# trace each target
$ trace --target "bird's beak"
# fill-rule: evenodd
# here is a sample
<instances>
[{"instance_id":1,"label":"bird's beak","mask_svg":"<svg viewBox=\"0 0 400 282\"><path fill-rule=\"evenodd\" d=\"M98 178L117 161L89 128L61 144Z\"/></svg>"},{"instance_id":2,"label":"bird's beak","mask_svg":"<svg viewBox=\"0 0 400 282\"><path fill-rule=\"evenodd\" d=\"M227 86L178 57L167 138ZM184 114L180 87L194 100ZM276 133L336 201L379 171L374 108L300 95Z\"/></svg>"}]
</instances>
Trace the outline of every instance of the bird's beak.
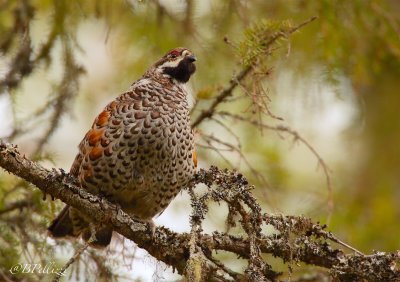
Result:
<instances>
[{"instance_id":1,"label":"bird's beak","mask_svg":"<svg viewBox=\"0 0 400 282\"><path fill-rule=\"evenodd\" d=\"M195 62L197 59L195 55L190 55L186 57L188 58L187 59L191 62Z\"/></svg>"}]
</instances>

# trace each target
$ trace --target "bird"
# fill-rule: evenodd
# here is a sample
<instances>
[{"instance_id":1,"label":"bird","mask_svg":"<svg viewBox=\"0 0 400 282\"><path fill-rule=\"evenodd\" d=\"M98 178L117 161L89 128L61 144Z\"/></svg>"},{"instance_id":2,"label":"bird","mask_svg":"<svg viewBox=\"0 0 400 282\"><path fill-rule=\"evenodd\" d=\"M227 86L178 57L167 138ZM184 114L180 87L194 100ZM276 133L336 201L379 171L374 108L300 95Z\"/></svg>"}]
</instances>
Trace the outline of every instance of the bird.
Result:
<instances>
[{"instance_id":1,"label":"bird","mask_svg":"<svg viewBox=\"0 0 400 282\"><path fill-rule=\"evenodd\" d=\"M149 224L155 230L153 218L163 212L175 196L193 179L197 166L197 156L194 145L194 134L190 124L188 93L185 85L196 70L196 57L188 48L178 47L169 51L149 68L142 77L133 83L128 90L106 105L104 109L95 119L90 129L79 144L79 151L70 169L70 175L77 179L81 188L91 193L105 198L111 202L119 205L121 209L135 219ZM91 221L73 207L66 205L48 227L48 231L53 238L72 237L81 237L95 247L104 248L110 244L113 230L111 226L99 226L92 237Z\"/></svg>"}]
</instances>

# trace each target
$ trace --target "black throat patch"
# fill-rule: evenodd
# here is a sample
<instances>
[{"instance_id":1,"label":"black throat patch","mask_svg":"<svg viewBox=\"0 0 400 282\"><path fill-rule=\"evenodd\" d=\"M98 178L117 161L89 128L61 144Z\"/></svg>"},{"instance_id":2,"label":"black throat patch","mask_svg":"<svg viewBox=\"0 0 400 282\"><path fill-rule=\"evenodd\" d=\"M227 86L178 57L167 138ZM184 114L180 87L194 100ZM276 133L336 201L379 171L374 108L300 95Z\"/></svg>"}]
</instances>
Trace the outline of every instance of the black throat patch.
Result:
<instances>
[{"instance_id":1,"label":"black throat patch","mask_svg":"<svg viewBox=\"0 0 400 282\"><path fill-rule=\"evenodd\" d=\"M173 78L180 82L184 83L188 81L189 80L191 75L195 72L196 68L195 64L189 59L185 58L175 67L164 67L163 70L164 73L169 75Z\"/></svg>"}]
</instances>

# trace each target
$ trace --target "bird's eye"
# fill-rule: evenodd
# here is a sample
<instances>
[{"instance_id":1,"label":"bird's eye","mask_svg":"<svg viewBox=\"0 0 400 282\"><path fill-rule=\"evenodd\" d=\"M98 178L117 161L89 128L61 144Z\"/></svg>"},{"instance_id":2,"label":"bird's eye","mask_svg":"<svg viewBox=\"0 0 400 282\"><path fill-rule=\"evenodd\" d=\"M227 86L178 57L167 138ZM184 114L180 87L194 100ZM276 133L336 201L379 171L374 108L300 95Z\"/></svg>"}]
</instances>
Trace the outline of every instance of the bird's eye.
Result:
<instances>
[{"instance_id":1,"label":"bird's eye","mask_svg":"<svg viewBox=\"0 0 400 282\"><path fill-rule=\"evenodd\" d=\"M171 51L169 54L170 58L175 58L179 56L180 54L180 52L175 50Z\"/></svg>"}]
</instances>

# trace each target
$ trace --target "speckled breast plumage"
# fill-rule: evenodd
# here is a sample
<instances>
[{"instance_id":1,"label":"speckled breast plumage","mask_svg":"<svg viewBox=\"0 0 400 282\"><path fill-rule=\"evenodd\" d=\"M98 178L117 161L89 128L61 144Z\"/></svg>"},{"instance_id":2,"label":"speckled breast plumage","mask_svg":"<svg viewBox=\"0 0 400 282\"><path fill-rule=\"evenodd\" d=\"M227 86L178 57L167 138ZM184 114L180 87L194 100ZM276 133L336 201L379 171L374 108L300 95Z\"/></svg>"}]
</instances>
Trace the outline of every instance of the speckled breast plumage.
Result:
<instances>
[{"instance_id":1,"label":"speckled breast plumage","mask_svg":"<svg viewBox=\"0 0 400 282\"><path fill-rule=\"evenodd\" d=\"M95 194L99 194L120 205L125 212L139 219L147 220L162 212L176 195L190 180L195 170L193 135L189 120L187 98L184 90L181 86L166 81L156 81L149 78L143 78L132 85L129 91L121 95L107 106L103 112L97 117L92 127L80 144L80 151L71 170L79 179L82 187Z\"/></svg>"},{"instance_id":2,"label":"speckled breast plumage","mask_svg":"<svg viewBox=\"0 0 400 282\"><path fill-rule=\"evenodd\" d=\"M130 89L108 104L95 120L92 126L79 145L79 151L71 167L70 174L79 179L81 187L94 194L102 196L118 205L131 216L150 224L153 233L155 229L152 218L163 211L180 190L186 186L193 176L197 162L194 146L193 134L190 125L187 99L188 95L183 85L187 83L196 69L195 62L196 58L190 50L180 47L169 51L149 68L140 79L131 85ZM48 228L49 234L55 238L82 236L84 240L89 241L92 246L105 247L111 242L113 227L103 223L90 224L91 220L78 210L67 205L52 222Z\"/></svg>"}]
</instances>

